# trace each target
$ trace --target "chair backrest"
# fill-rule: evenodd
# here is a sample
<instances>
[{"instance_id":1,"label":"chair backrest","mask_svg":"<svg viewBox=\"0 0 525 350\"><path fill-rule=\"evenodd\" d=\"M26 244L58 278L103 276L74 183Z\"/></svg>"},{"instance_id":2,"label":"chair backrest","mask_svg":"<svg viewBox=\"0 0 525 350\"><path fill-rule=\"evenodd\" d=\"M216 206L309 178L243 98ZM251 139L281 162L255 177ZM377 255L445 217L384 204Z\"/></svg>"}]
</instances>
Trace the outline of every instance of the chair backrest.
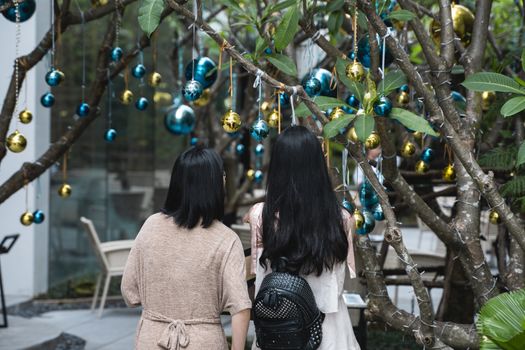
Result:
<instances>
[{"instance_id":1,"label":"chair backrest","mask_svg":"<svg viewBox=\"0 0 525 350\"><path fill-rule=\"evenodd\" d=\"M99 238L93 223L91 220L81 216L80 220L88 233L88 236L96 255L99 262L106 271L110 270L109 269L109 264L104 253L102 252L101 245Z\"/></svg>"}]
</instances>

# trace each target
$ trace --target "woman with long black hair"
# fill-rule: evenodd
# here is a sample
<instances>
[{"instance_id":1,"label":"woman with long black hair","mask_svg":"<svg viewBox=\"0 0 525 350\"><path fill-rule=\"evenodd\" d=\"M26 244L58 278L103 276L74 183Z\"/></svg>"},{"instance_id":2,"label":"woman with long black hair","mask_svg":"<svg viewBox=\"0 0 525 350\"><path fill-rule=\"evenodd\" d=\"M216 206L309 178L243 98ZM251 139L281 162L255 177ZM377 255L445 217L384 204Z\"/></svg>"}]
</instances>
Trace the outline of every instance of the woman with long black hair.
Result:
<instances>
[{"instance_id":1,"label":"woman with long black hair","mask_svg":"<svg viewBox=\"0 0 525 350\"><path fill-rule=\"evenodd\" d=\"M284 131L278 138L273 146L268 174L266 198L265 202L254 205L246 216L245 221L250 223L252 238L252 273L256 273L256 294L264 277L271 272L271 264L283 257L287 259L286 272L298 274L306 279L312 290L318 307L325 315L322 327L322 341L319 349L328 350L360 349L353 332L346 305L342 296L346 265L349 269L351 278L355 278L355 269L352 236L354 225L353 217L340 206L334 193L320 143L313 133L303 126L292 126ZM253 349L257 348L254 341Z\"/></svg>"}]
</instances>

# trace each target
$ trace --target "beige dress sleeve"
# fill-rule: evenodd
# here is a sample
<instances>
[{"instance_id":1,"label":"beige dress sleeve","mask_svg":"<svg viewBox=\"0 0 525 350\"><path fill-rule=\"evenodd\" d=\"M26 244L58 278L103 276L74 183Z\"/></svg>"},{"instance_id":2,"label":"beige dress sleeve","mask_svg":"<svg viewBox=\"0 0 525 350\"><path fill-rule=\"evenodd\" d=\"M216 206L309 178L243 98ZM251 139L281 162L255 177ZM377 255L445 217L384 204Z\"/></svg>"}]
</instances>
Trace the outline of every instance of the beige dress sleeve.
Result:
<instances>
[{"instance_id":1,"label":"beige dress sleeve","mask_svg":"<svg viewBox=\"0 0 525 350\"><path fill-rule=\"evenodd\" d=\"M140 273L142 264L139 244L136 240L131 250L127 260L121 284L121 293L127 305L131 307L140 306L142 300L140 290L141 290L140 285L141 275Z\"/></svg>"},{"instance_id":2,"label":"beige dress sleeve","mask_svg":"<svg viewBox=\"0 0 525 350\"><path fill-rule=\"evenodd\" d=\"M348 242L347 265L350 272L350 278L356 278L355 265L355 261L353 243L353 239L355 227L355 221L352 216L345 210L343 210L343 218L344 228L347 235Z\"/></svg>"},{"instance_id":3,"label":"beige dress sleeve","mask_svg":"<svg viewBox=\"0 0 525 350\"><path fill-rule=\"evenodd\" d=\"M250 210L243 219L244 222L250 224L251 240L251 261L252 259L251 268L251 274L256 274L258 261L257 262L257 257L260 255L258 251L260 249L262 252L262 212L264 203L256 203Z\"/></svg>"}]
</instances>

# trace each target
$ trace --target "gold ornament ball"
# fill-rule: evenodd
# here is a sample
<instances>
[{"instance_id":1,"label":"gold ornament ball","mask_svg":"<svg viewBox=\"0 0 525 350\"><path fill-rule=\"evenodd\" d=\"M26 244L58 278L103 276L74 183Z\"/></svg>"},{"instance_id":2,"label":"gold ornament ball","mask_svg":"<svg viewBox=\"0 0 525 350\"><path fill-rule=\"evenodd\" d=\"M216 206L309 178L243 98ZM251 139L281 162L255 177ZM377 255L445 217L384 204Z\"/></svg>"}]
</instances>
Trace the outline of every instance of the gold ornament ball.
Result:
<instances>
[{"instance_id":1,"label":"gold ornament ball","mask_svg":"<svg viewBox=\"0 0 525 350\"><path fill-rule=\"evenodd\" d=\"M255 176L255 170L251 169L250 169L246 172L246 176L250 181L254 181L253 180Z\"/></svg>"},{"instance_id":2,"label":"gold ornament ball","mask_svg":"<svg viewBox=\"0 0 525 350\"><path fill-rule=\"evenodd\" d=\"M59 76L60 74L61 80L62 83L65 79L65 75L61 70L57 69L56 68L56 72Z\"/></svg>"},{"instance_id":3,"label":"gold ornament ball","mask_svg":"<svg viewBox=\"0 0 525 350\"><path fill-rule=\"evenodd\" d=\"M20 223L25 226L29 226L33 223L34 219L34 217L32 213L28 211L27 211L23 213L20 218Z\"/></svg>"},{"instance_id":4,"label":"gold ornament ball","mask_svg":"<svg viewBox=\"0 0 525 350\"><path fill-rule=\"evenodd\" d=\"M397 99L397 104L400 106L406 106L408 105L410 101L410 97L408 92L404 91L402 91L398 94Z\"/></svg>"},{"instance_id":5,"label":"gold ornament ball","mask_svg":"<svg viewBox=\"0 0 525 350\"><path fill-rule=\"evenodd\" d=\"M230 110L223 116L222 121L222 125L224 130L228 133L232 133L236 132L240 129L242 122L240 116L235 112L232 110Z\"/></svg>"},{"instance_id":6,"label":"gold ornament ball","mask_svg":"<svg viewBox=\"0 0 525 350\"><path fill-rule=\"evenodd\" d=\"M156 91L153 96L153 100L155 104L168 106L168 105L172 104L173 100L172 95L169 93L168 92Z\"/></svg>"},{"instance_id":7,"label":"gold ornament ball","mask_svg":"<svg viewBox=\"0 0 525 350\"><path fill-rule=\"evenodd\" d=\"M331 121L339 118L345 114L345 113L343 109L339 107L335 107L330 114L330 119Z\"/></svg>"},{"instance_id":8,"label":"gold ornament ball","mask_svg":"<svg viewBox=\"0 0 525 350\"><path fill-rule=\"evenodd\" d=\"M267 124L268 122L269 127L274 128L278 128L280 119L280 116L278 110L274 109L269 115L267 119Z\"/></svg>"},{"instance_id":9,"label":"gold ornament ball","mask_svg":"<svg viewBox=\"0 0 525 350\"><path fill-rule=\"evenodd\" d=\"M492 91L484 91L481 96L482 98L482 107L483 111L487 111L489 110L491 105L496 99L496 93Z\"/></svg>"},{"instance_id":10,"label":"gold ornament ball","mask_svg":"<svg viewBox=\"0 0 525 350\"><path fill-rule=\"evenodd\" d=\"M271 112L271 103L267 101L263 101L261 105L261 112L266 116L270 114Z\"/></svg>"},{"instance_id":11,"label":"gold ornament ball","mask_svg":"<svg viewBox=\"0 0 525 350\"><path fill-rule=\"evenodd\" d=\"M490 223L496 225L501 223L501 219L499 215L495 210L491 210L489 214L489 219Z\"/></svg>"},{"instance_id":12,"label":"gold ornament ball","mask_svg":"<svg viewBox=\"0 0 525 350\"><path fill-rule=\"evenodd\" d=\"M133 100L134 96L131 90L124 90L121 94L120 96L120 100L122 104L127 105L131 104Z\"/></svg>"},{"instance_id":13,"label":"gold ornament ball","mask_svg":"<svg viewBox=\"0 0 525 350\"><path fill-rule=\"evenodd\" d=\"M152 72L148 77L148 84L152 87L158 87L162 80L162 77L160 73L156 72Z\"/></svg>"},{"instance_id":14,"label":"gold ornament ball","mask_svg":"<svg viewBox=\"0 0 525 350\"><path fill-rule=\"evenodd\" d=\"M401 154L404 158L408 158L415 154L416 149L415 145L411 142L410 141L406 141L403 145L401 150Z\"/></svg>"},{"instance_id":15,"label":"gold ornament ball","mask_svg":"<svg viewBox=\"0 0 525 350\"><path fill-rule=\"evenodd\" d=\"M369 135L365 141L365 146L368 150L377 148L380 144L381 140L378 134L374 132L373 133Z\"/></svg>"},{"instance_id":16,"label":"gold ornament ball","mask_svg":"<svg viewBox=\"0 0 525 350\"><path fill-rule=\"evenodd\" d=\"M473 28L474 20L474 16L472 12L465 6L459 5L452 3L451 7L451 11L453 26L454 31L461 40L464 46L468 46L470 43ZM437 21L433 20L430 29L434 43L439 46L441 42L441 25Z\"/></svg>"},{"instance_id":17,"label":"gold ornament ball","mask_svg":"<svg viewBox=\"0 0 525 350\"><path fill-rule=\"evenodd\" d=\"M32 121L33 117L32 113L27 109L25 109L19 113L19 118L20 122L24 124L28 124Z\"/></svg>"},{"instance_id":18,"label":"gold ornament ball","mask_svg":"<svg viewBox=\"0 0 525 350\"><path fill-rule=\"evenodd\" d=\"M59 187L58 192L59 196L63 198L67 198L71 195L72 191L72 187L69 184L65 183Z\"/></svg>"},{"instance_id":19,"label":"gold ornament ball","mask_svg":"<svg viewBox=\"0 0 525 350\"><path fill-rule=\"evenodd\" d=\"M107 5L109 2L109 0L91 0L92 6L94 7L98 7L96 8Z\"/></svg>"},{"instance_id":20,"label":"gold ornament ball","mask_svg":"<svg viewBox=\"0 0 525 350\"><path fill-rule=\"evenodd\" d=\"M418 131L417 131L413 133L413 135L414 139L418 142L421 142L423 138L423 133Z\"/></svg>"},{"instance_id":21,"label":"gold ornament ball","mask_svg":"<svg viewBox=\"0 0 525 350\"><path fill-rule=\"evenodd\" d=\"M456 175L454 167L451 163L444 168L442 176L443 180L451 182L455 180L456 179Z\"/></svg>"},{"instance_id":22,"label":"gold ornament ball","mask_svg":"<svg viewBox=\"0 0 525 350\"><path fill-rule=\"evenodd\" d=\"M353 216L355 223L356 229L358 229L362 228L363 225L365 220L361 212L357 209L354 210Z\"/></svg>"},{"instance_id":23,"label":"gold ornament ball","mask_svg":"<svg viewBox=\"0 0 525 350\"><path fill-rule=\"evenodd\" d=\"M416 163L415 168L416 173L421 174L422 174L426 173L429 169L429 164L422 160L420 160Z\"/></svg>"},{"instance_id":24,"label":"gold ornament ball","mask_svg":"<svg viewBox=\"0 0 525 350\"><path fill-rule=\"evenodd\" d=\"M359 142L358 141L358 137L356 133L355 127L352 127L348 130L347 135L347 139L355 143Z\"/></svg>"},{"instance_id":25,"label":"gold ornament ball","mask_svg":"<svg viewBox=\"0 0 525 350\"><path fill-rule=\"evenodd\" d=\"M209 89L205 89L200 97L192 103L197 107L201 107L205 106L210 102L211 98L211 94Z\"/></svg>"},{"instance_id":26,"label":"gold ornament ball","mask_svg":"<svg viewBox=\"0 0 525 350\"><path fill-rule=\"evenodd\" d=\"M24 135L22 134L17 130L14 131L14 132L9 135L6 141L7 148L11 151L15 153L18 153L24 151L27 145L27 141Z\"/></svg>"},{"instance_id":27,"label":"gold ornament ball","mask_svg":"<svg viewBox=\"0 0 525 350\"><path fill-rule=\"evenodd\" d=\"M365 72L364 68L361 63L360 64L358 61L354 61L346 66L346 76L350 79L354 81L362 81L365 76Z\"/></svg>"}]
</instances>

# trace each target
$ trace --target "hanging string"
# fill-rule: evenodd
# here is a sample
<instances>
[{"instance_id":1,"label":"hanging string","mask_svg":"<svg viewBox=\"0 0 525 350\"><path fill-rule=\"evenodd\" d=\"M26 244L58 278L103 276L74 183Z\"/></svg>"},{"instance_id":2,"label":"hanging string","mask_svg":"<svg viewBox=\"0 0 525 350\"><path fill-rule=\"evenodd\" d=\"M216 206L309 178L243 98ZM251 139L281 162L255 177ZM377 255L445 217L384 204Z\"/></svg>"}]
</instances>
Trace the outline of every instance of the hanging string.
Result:
<instances>
[{"instance_id":1,"label":"hanging string","mask_svg":"<svg viewBox=\"0 0 525 350\"><path fill-rule=\"evenodd\" d=\"M152 36L152 67L154 72L156 71L157 67L157 39L158 31L155 31Z\"/></svg>"},{"instance_id":2,"label":"hanging string","mask_svg":"<svg viewBox=\"0 0 525 350\"><path fill-rule=\"evenodd\" d=\"M15 50L15 57L16 55L15 62L15 105L13 115L18 115L19 95L19 50L21 39L20 13L19 8L19 4L18 0L15 0L15 17L16 27ZM19 118L15 118L16 122L16 128L18 128Z\"/></svg>"},{"instance_id":3,"label":"hanging string","mask_svg":"<svg viewBox=\"0 0 525 350\"><path fill-rule=\"evenodd\" d=\"M179 44L178 51L178 79L181 87L182 89L183 74L184 76L183 69L184 69L183 62L183 47L180 45Z\"/></svg>"},{"instance_id":4,"label":"hanging string","mask_svg":"<svg viewBox=\"0 0 525 350\"><path fill-rule=\"evenodd\" d=\"M382 79L384 79L385 73L385 66L386 46L386 39L390 36L392 35L392 31L390 27L387 27L387 31L385 35L383 36L382 41L382 64L380 72L381 74ZM382 85L382 93L384 93L384 82Z\"/></svg>"},{"instance_id":5,"label":"hanging string","mask_svg":"<svg viewBox=\"0 0 525 350\"><path fill-rule=\"evenodd\" d=\"M108 129L110 129L112 125L112 82L109 68L107 71L108 87L108 113L107 117L108 123Z\"/></svg>"},{"instance_id":6,"label":"hanging string","mask_svg":"<svg viewBox=\"0 0 525 350\"><path fill-rule=\"evenodd\" d=\"M25 209L26 207L25 211L27 212L29 211L28 200L28 184L27 180L24 180L25 197Z\"/></svg>"},{"instance_id":7,"label":"hanging string","mask_svg":"<svg viewBox=\"0 0 525 350\"><path fill-rule=\"evenodd\" d=\"M223 53L225 49L228 45L228 43L225 39L221 45L219 53L218 71L220 71L222 67L222 61Z\"/></svg>"},{"instance_id":8,"label":"hanging string","mask_svg":"<svg viewBox=\"0 0 525 350\"><path fill-rule=\"evenodd\" d=\"M119 47L119 37L121 21L121 14L119 10L119 5L120 0L115 0L115 11L117 16L117 20L115 28L115 46L118 47Z\"/></svg>"},{"instance_id":9,"label":"hanging string","mask_svg":"<svg viewBox=\"0 0 525 350\"><path fill-rule=\"evenodd\" d=\"M277 92L278 111L278 117L279 115L278 122L278 134L282 133L281 132L281 95L282 91L278 89Z\"/></svg>"},{"instance_id":10,"label":"hanging string","mask_svg":"<svg viewBox=\"0 0 525 350\"><path fill-rule=\"evenodd\" d=\"M348 149L344 146L342 153L342 169L341 174L342 172L343 192L343 198L346 199L346 194L348 190L348 181L347 176L348 168L347 170L348 156Z\"/></svg>"},{"instance_id":11,"label":"hanging string","mask_svg":"<svg viewBox=\"0 0 525 350\"><path fill-rule=\"evenodd\" d=\"M64 158L63 162L62 173L63 183L66 183L67 177L67 150L65 154L64 152Z\"/></svg>"},{"instance_id":12,"label":"hanging string","mask_svg":"<svg viewBox=\"0 0 525 350\"><path fill-rule=\"evenodd\" d=\"M191 24L193 37L192 40L192 80L194 80L195 64L195 59L196 59L195 55L196 31L197 25L198 9L197 0L193 0L193 9L194 21L192 25Z\"/></svg>"},{"instance_id":13,"label":"hanging string","mask_svg":"<svg viewBox=\"0 0 525 350\"><path fill-rule=\"evenodd\" d=\"M258 100L257 98L258 106L258 111L259 111L258 115L258 119L259 121L262 117L261 109L262 99L262 80L261 78L264 73L259 69L258 68L256 75L253 86L254 88L258 88Z\"/></svg>"},{"instance_id":14,"label":"hanging string","mask_svg":"<svg viewBox=\"0 0 525 350\"><path fill-rule=\"evenodd\" d=\"M354 15L352 25L353 28L352 28L354 36L353 47L354 58L353 59L354 63L358 62L357 61L357 53L358 49L357 42L358 37L357 32L357 0L354 7Z\"/></svg>"},{"instance_id":15,"label":"hanging string","mask_svg":"<svg viewBox=\"0 0 525 350\"><path fill-rule=\"evenodd\" d=\"M84 104L85 100L86 77L86 64L85 43L85 20L84 13L81 9L79 3L75 0L77 6L79 10L81 18L81 30L82 52L82 82L81 89L82 101Z\"/></svg>"},{"instance_id":16,"label":"hanging string","mask_svg":"<svg viewBox=\"0 0 525 350\"><path fill-rule=\"evenodd\" d=\"M54 11L54 0L51 0L50 3L51 8L50 11L50 17L51 27L52 39L51 60L51 68L54 68L55 64L55 32ZM17 14L18 12L18 0L16 0L17 6Z\"/></svg>"},{"instance_id":17,"label":"hanging string","mask_svg":"<svg viewBox=\"0 0 525 350\"><path fill-rule=\"evenodd\" d=\"M292 96L290 96L290 100L292 112L292 126L294 126L298 124L296 114L295 116L294 101L295 96L297 93L297 89L294 85Z\"/></svg>"}]
</instances>

